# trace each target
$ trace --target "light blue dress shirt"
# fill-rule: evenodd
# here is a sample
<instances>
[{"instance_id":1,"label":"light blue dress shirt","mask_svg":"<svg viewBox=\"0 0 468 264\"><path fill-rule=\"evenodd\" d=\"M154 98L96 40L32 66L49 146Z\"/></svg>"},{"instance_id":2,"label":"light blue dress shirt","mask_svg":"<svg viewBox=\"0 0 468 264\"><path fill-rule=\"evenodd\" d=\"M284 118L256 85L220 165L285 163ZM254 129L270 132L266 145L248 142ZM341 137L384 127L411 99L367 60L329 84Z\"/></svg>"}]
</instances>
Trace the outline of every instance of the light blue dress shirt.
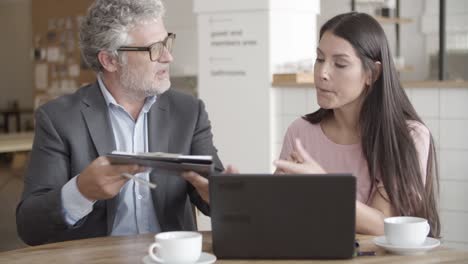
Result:
<instances>
[{"instance_id":1,"label":"light blue dress shirt","mask_svg":"<svg viewBox=\"0 0 468 264\"><path fill-rule=\"evenodd\" d=\"M160 231L160 227L156 215L149 187L141 184L133 180L129 180L122 188L117 197L117 207L116 214L111 233L111 235L129 235L147 233L156 233ZM147 97L143 107L136 120L121 106L117 103L107 89L99 75L98 80L101 91L104 96L109 111L109 115L112 127L117 150L128 152L148 152L148 122L147 120L148 112L156 100L156 96ZM81 194L77 187L76 180L76 176L62 187L61 193L65 219L68 224L72 226L92 211L94 202L90 201ZM135 176L149 180L149 172L137 173Z\"/></svg>"}]
</instances>

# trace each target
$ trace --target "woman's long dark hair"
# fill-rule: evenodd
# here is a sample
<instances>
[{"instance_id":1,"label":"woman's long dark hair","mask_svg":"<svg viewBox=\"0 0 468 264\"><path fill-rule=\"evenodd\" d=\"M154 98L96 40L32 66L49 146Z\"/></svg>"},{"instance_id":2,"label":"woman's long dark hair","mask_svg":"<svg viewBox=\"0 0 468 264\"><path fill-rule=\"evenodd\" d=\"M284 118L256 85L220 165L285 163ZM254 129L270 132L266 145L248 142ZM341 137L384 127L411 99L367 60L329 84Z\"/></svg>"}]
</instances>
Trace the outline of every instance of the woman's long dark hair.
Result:
<instances>
[{"instance_id":1,"label":"woman's long dark hair","mask_svg":"<svg viewBox=\"0 0 468 264\"><path fill-rule=\"evenodd\" d=\"M424 185L417 151L407 121L415 121L424 124L410 102L401 85L392 57L384 31L376 20L367 14L352 12L339 15L334 17L323 25L320 31L320 40L325 32L329 32L349 42L354 48L361 60L365 71L371 71L374 82L365 91L365 96L359 116L359 125L361 136L362 151L367 162L371 181L371 189L369 195L374 191L376 181L380 178L388 195L389 200L397 215L425 217L431 226L431 236L440 237L440 223L437 209L436 194L438 198L438 170L433 140L431 135L426 177L426 184ZM324 118L333 114L333 110L320 108L318 111L304 116L304 119L314 124L320 123ZM382 67L380 76L375 65L377 61L381 62Z\"/></svg>"}]
</instances>

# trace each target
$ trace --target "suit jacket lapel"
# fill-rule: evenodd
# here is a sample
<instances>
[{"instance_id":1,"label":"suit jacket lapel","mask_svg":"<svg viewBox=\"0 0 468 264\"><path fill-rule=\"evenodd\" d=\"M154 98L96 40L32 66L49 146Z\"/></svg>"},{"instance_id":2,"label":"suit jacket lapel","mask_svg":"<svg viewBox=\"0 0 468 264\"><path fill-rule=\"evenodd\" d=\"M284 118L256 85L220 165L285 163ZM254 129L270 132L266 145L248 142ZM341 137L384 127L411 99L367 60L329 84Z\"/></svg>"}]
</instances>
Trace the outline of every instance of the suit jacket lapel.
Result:
<instances>
[{"instance_id":1,"label":"suit jacket lapel","mask_svg":"<svg viewBox=\"0 0 468 264\"><path fill-rule=\"evenodd\" d=\"M159 95L156 101L149 112L148 117L148 128L149 152L169 152L170 130L170 110L167 92L166 94ZM157 189L152 190L152 194L153 202L160 226L163 228L164 214L165 194L166 176L159 173L155 169L154 173L150 173L150 180L158 185Z\"/></svg>"},{"instance_id":2,"label":"suit jacket lapel","mask_svg":"<svg viewBox=\"0 0 468 264\"><path fill-rule=\"evenodd\" d=\"M82 101L83 101L84 105L81 111L83 115L90 135L99 157L108 154L116 148L113 132L108 113L108 107L97 83L95 83L87 92ZM112 199L106 200L107 216L107 231L109 235L111 233L115 216L117 204L117 196Z\"/></svg>"},{"instance_id":3,"label":"suit jacket lapel","mask_svg":"<svg viewBox=\"0 0 468 264\"><path fill-rule=\"evenodd\" d=\"M85 106L81 110L85 119L88 130L98 154L100 156L107 154L115 149L115 144L113 132L109 117L107 105L97 83L89 89L83 100Z\"/></svg>"}]
</instances>

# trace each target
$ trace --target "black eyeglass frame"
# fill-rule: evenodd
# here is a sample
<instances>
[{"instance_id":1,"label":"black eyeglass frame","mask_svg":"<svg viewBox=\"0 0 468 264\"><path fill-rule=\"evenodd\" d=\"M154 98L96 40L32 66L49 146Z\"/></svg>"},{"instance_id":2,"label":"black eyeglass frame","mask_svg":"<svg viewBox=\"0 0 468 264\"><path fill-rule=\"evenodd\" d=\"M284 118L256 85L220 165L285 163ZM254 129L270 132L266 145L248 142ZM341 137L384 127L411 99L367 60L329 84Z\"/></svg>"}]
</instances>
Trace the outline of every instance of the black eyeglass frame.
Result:
<instances>
[{"instance_id":1,"label":"black eyeglass frame","mask_svg":"<svg viewBox=\"0 0 468 264\"><path fill-rule=\"evenodd\" d=\"M160 53L158 58L153 58L151 50L154 45L156 45L163 44L163 48L167 49L170 54L172 51L172 47L176 38L176 34L175 33L171 33L169 32L166 38L162 41L156 42L150 45L145 47L141 46L122 46L117 49L117 51L147 51L149 54L151 62L152 61L158 61L162 55L164 51ZM170 48L170 50L167 46L167 41L172 38L172 44Z\"/></svg>"}]
</instances>

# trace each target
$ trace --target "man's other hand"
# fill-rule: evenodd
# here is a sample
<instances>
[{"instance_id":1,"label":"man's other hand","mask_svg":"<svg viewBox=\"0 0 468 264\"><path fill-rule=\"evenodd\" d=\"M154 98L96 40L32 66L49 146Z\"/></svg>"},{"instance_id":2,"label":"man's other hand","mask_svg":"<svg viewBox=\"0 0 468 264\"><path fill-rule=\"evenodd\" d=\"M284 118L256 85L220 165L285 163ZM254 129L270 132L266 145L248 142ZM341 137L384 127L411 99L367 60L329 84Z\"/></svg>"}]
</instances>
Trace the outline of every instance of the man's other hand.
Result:
<instances>
[{"instance_id":1,"label":"man's other hand","mask_svg":"<svg viewBox=\"0 0 468 264\"><path fill-rule=\"evenodd\" d=\"M193 185L204 201L209 204L209 180L204 177L203 177L195 172L191 171L187 172L182 173L183 178ZM225 174L238 174L239 172L236 168L230 165L228 165L226 170L222 172Z\"/></svg>"}]
</instances>

